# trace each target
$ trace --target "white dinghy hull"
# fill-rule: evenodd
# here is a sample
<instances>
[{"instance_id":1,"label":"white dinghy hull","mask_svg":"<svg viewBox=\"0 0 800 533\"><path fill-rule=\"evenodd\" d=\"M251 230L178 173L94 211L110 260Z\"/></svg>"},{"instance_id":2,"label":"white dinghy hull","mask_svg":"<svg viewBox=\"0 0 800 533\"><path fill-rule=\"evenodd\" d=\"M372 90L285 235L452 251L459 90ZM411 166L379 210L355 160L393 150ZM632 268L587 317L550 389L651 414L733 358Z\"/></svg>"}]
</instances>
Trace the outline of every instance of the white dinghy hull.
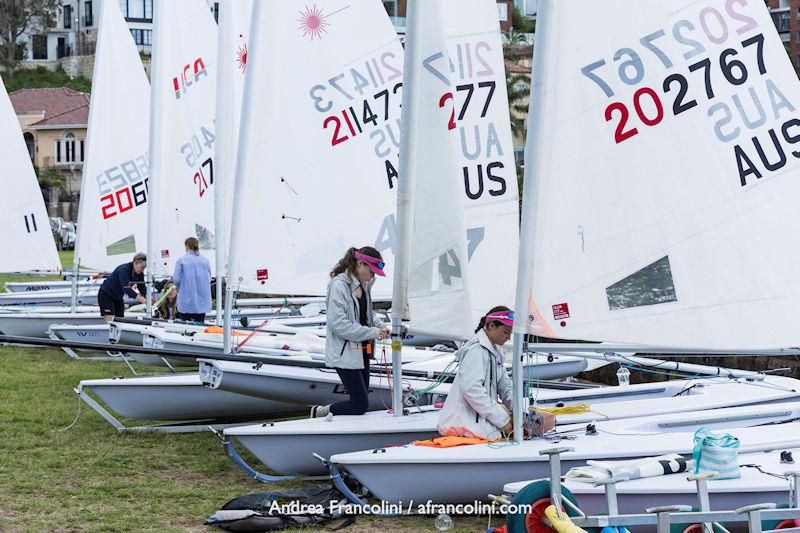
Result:
<instances>
[{"instance_id":1,"label":"white dinghy hull","mask_svg":"<svg viewBox=\"0 0 800 533\"><path fill-rule=\"evenodd\" d=\"M730 428L732 424L746 424L741 419L731 422L724 420L725 412L742 414L742 409L762 412L761 420L752 419L752 423L763 423L780 418L791 419L797 416L797 405L777 404L768 406L737 408L664 416L663 421L691 420L681 430L686 433L662 433L646 434L642 432L603 434L603 422L597 422L598 435L575 434L573 440L537 439L506 445L495 443L439 449L409 445L401 447L381 448L331 456L331 462L357 478L375 497L388 502L431 501L445 503L471 502L475 500L486 500L489 494L496 494L514 478L537 479L547 477L549 472L547 457L541 455L539 451L559 445L573 447L576 451L562 454L562 470L581 466L589 459L627 459L671 453L690 454L693 446L692 431L703 426L720 429ZM728 430L742 440L741 452L754 451L781 450L800 445L800 423L792 423ZM708 417L723 417L722 422L712 423ZM767 411L775 417L767 417Z\"/></svg>"},{"instance_id":2,"label":"white dinghy hull","mask_svg":"<svg viewBox=\"0 0 800 533\"><path fill-rule=\"evenodd\" d=\"M684 473L620 482L616 486L620 514L641 514L648 508L666 505L682 505L699 506L695 482L686 480L688 476ZM760 472L754 468L741 468L741 479L711 480L707 482L712 510L734 509L750 505L767 502L787 505L790 491L790 481ZM603 487L596 487L591 484L567 480L562 484L574 494L581 510L590 515L607 514L607 504ZM781 451L790 451L794 457L800 456L800 448L738 455L739 465L757 465L766 472L779 475L797 469L796 464L781 463ZM504 494L515 495L531 481L508 483L504 488Z\"/></svg>"},{"instance_id":3,"label":"white dinghy hull","mask_svg":"<svg viewBox=\"0 0 800 533\"><path fill-rule=\"evenodd\" d=\"M322 475L327 471L311 454L316 453L324 457L370 448L379 448L388 444L401 444L437 436L438 410L422 408L402 417L395 417L387 411L370 412L362 416L336 416L331 419L306 419L238 427L226 430L225 434L236 438L260 461L272 470L288 474ZM627 419L674 413L722 408L741 405L743 393L738 385L725 379L703 380L705 387L694 387L698 380L688 380L632 385L628 387L606 387L574 391L540 390L537 403L544 408L564 404L590 403L594 411L558 416L559 424L575 424L603 420L607 416L614 420L622 420L629 426ZM747 390L747 401L751 403L766 403L790 399L795 393L791 390L754 386ZM787 378L769 377L770 383L781 387L790 383Z\"/></svg>"}]
</instances>

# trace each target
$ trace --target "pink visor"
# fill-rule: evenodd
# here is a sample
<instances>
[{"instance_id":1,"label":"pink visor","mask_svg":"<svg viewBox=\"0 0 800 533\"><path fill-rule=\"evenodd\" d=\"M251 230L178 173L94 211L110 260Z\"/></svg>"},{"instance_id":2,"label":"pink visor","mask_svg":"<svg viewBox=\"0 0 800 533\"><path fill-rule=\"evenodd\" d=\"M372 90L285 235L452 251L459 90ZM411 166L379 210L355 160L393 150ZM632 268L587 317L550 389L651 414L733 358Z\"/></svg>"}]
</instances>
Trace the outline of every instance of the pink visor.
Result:
<instances>
[{"instance_id":1,"label":"pink visor","mask_svg":"<svg viewBox=\"0 0 800 533\"><path fill-rule=\"evenodd\" d=\"M514 311L498 311L500 312L491 313L486 315L485 318L486 323L493 322L499 322L506 326L513 327L514 317Z\"/></svg>"},{"instance_id":2,"label":"pink visor","mask_svg":"<svg viewBox=\"0 0 800 533\"><path fill-rule=\"evenodd\" d=\"M386 275L383 269L385 267L385 263L383 260L376 258L370 256L359 252L355 252L354 255L357 260L364 262L369 266L373 273L379 276L385 277Z\"/></svg>"}]
</instances>

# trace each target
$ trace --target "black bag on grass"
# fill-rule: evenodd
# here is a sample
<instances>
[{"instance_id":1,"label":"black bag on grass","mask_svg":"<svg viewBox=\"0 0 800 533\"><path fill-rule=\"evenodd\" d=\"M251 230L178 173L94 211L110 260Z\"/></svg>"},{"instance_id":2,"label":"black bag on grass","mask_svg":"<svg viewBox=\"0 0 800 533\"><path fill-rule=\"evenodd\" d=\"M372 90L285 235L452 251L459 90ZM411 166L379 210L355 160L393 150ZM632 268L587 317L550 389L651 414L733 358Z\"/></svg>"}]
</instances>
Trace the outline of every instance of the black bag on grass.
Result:
<instances>
[{"instance_id":1,"label":"black bag on grass","mask_svg":"<svg viewBox=\"0 0 800 533\"><path fill-rule=\"evenodd\" d=\"M330 503L344 500L343 495L333 486L319 486L305 489L289 489L282 491L254 493L236 498L228 502L217 512L206 520L205 524L228 531L239 532L254 532L283 530L292 527L326 524L342 516L335 510L331 514L331 508L339 507ZM345 527L354 521L351 517L337 528Z\"/></svg>"}]
</instances>

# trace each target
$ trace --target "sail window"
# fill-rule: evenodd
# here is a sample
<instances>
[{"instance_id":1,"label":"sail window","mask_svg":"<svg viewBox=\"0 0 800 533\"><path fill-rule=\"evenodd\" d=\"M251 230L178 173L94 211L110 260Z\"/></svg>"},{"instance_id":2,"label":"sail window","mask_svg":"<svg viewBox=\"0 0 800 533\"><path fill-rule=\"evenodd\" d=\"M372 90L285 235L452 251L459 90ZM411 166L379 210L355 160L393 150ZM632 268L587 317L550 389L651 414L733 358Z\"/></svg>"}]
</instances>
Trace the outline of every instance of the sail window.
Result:
<instances>
[{"instance_id":1,"label":"sail window","mask_svg":"<svg viewBox=\"0 0 800 533\"><path fill-rule=\"evenodd\" d=\"M463 290L464 286L462 267L463 260L459 257L458 249L450 248L440 255L419 265L411 272L408 291L411 297L420 297L430 294Z\"/></svg>"},{"instance_id":2,"label":"sail window","mask_svg":"<svg viewBox=\"0 0 800 533\"><path fill-rule=\"evenodd\" d=\"M607 297L610 310L617 310L643 306L654 305L677 301L676 293L668 255L619 281L606 289Z\"/></svg>"}]
</instances>

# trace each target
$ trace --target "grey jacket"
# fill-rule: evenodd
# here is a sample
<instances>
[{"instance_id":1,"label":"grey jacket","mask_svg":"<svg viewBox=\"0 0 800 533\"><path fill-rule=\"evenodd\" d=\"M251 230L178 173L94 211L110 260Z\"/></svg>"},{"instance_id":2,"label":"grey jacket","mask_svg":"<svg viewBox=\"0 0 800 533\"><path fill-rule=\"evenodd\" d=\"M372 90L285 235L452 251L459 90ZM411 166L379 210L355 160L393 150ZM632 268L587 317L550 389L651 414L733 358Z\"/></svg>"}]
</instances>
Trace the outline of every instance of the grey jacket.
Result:
<instances>
[{"instance_id":1,"label":"grey jacket","mask_svg":"<svg viewBox=\"0 0 800 533\"><path fill-rule=\"evenodd\" d=\"M377 339L384 323L374 314L370 292L372 284L362 284L355 278L345 272L334 277L329 281L327 289L326 306L327 321L326 332L326 366L345 369L363 369L364 365L361 341ZM359 303L354 291L360 286L365 291L367 304L367 326L362 326L359 321Z\"/></svg>"},{"instance_id":2,"label":"grey jacket","mask_svg":"<svg viewBox=\"0 0 800 533\"><path fill-rule=\"evenodd\" d=\"M500 429L510 421L510 411L512 403L513 386L505 368L502 355L499 350L489 339L483 330L481 330L456 353L459 366L457 373L439 418L438 431L443 435L475 437L493 440L502 437ZM503 399L504 405L498 404L498 398Z\"/></svg>"}]
</instances>

